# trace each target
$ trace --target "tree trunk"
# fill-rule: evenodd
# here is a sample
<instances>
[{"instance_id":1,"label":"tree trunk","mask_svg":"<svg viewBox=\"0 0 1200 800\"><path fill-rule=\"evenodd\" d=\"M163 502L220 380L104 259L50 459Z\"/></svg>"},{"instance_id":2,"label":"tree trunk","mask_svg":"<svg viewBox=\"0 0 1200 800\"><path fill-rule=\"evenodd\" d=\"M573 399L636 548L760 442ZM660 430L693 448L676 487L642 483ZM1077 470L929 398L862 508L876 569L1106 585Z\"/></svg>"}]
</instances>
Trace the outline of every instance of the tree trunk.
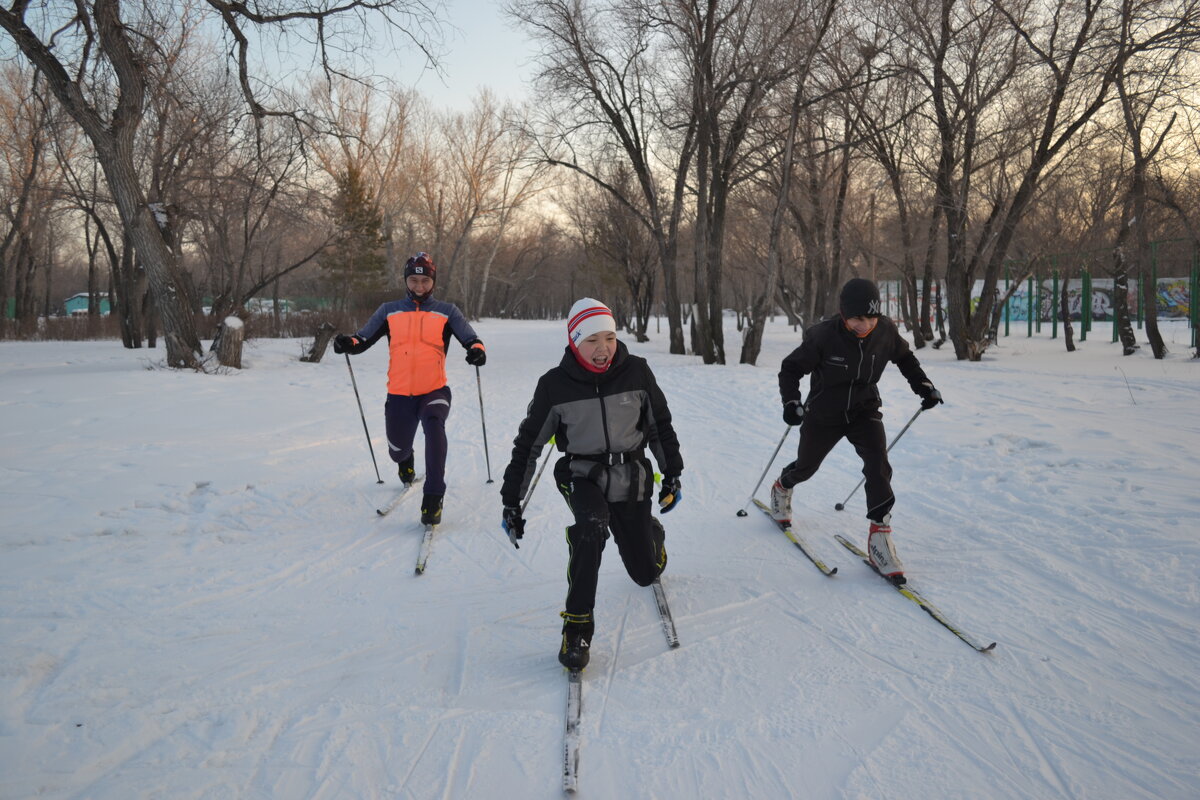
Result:
<instances>
[{"instance_id":1,"label":"tree trunk","mask_svg":"<svg viewBox=\"0 0 1200 800\"><path fill-rule=\"evenodd\" d=\"M202 349L194 325L191 300L178 274L178 266L160 231L151 211L144 201L130 157L120 156L101 161L124 225L129 234L139 261L145 269L156 314L162 325L166 346L168 366L199 369Z\"/></svg>"},{"instance_id":2,"label":"tree trunk","mask_svg":"<svg viewBox=\"0 0 1200 800\"><path fill-rule=\"evenodd\" d=\"M1073 328L1071 321L1069 294L1068 290L1070 277L1070 270L1065 268L1063 278L1060 302L1060 313L1062 317L1065 347L1068 353L1076 350L1074 343Z\"/></svg>"},{"instance_id":3,"label":"tree trunk","mask_svg":"<svg viewBox=\"0 0 1200 800\"><path fill-rule=\"evenodd\" d=\"M242 369L242 351L245 323L237 316L227 316L219 327L211 349L216 352L219 363L223 366Z\"/></svg>"},{"instance_id":4,"label":"tree trunk","mask_svg":"<svg viewBox=\"0 0 1200 800\"><path fill-rule=\"evenodd\" d=\"M1130 217L1132 210L1127 202L1122 226L1119 231L1114 251L1113 283L1113 301L1119 338L1123 347L1123 355L1132 355L1138 348L1136 337L1131 323L1128 306L1128 286L1129 264L1127 247L1132 221Z\"/></svg>"},{"instance_id":5,"label":"tree trunk","mask_svg":"<svg viewBox=\"0 0 1200 800\"><path fill-rule=\"evenodd\" d=\"M324 322L317 328L314 342L305 354L300 360L304 362L319 363L323 357L325 351L335 332L335 328L330 322Z\"/></svg>"}]
</instances>

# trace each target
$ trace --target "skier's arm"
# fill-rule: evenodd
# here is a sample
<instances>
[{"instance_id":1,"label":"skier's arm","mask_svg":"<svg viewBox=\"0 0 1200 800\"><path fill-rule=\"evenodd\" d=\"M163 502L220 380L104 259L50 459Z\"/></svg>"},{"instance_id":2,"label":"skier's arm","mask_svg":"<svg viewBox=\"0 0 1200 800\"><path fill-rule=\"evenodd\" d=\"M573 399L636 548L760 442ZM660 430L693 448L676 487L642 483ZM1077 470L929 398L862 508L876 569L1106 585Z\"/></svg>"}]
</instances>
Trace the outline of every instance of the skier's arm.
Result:
<instances>
[{"instance_id":1,"label":"skier's arm","mask_svg":"<svg viewBox=\"0 0 1200 800\"><path fill-rule=\"evenodd\" d=\"M558 424L558 417L551 405L544 377L539 381L513 444L512 456L504 473L501 491L502 500L505 506L519 506L528 488L542 448L554 434Z\"/></svg>"},{"instance_id":2,"label":"skier's arm","mask_svg":"<svg viewBox=\"0 0 1200 800\"><path fill-rule=\"evenodd\" d=\"M684 466L677 436L672 424L672 416L665 397L658 384L650 368L646 365L645 372L646 387L650 409L650 428L647 433L648 442L660 471L664 476L677 477L682 473Z\"/></svg>"},{"instance_id":3,"label":"skier's arm","mask_svg":"<svg viewBox=\"0 0 1200 800\"><path fill-rule=\"evenodd\" d=\"M467 351L466 360L469 364L476 366L483 366L486 361L486 351L484 345L457 306L451 306L448 318L447 328Z\"/></svg>"},{"instance_id":4,"label":"skier's arm","mask_svg":"<svg viewBox=\"0 0 1200 800\"><path fill-rule=\"evenodd\" d=\"M338 337L341 343L340 351L355 355L360 354L368 349L387 332L387 312L386 305L381 305L362 328L350 337L347 343L342 336Z\"/></svg>"},{"instance_id":5,"label":"skier's arm","mask_svg":"<svg viewBox=\"0 0 1200 800\"><path fill-rule=\"evenodd\" d=\"M814 342L815 334L809 334L804 342L783 360L778 377L781 400L785 407L789 402L801 400L800 381L806 375L812 372L819 363L820 353Z\"/></svg>"}]
</instances>

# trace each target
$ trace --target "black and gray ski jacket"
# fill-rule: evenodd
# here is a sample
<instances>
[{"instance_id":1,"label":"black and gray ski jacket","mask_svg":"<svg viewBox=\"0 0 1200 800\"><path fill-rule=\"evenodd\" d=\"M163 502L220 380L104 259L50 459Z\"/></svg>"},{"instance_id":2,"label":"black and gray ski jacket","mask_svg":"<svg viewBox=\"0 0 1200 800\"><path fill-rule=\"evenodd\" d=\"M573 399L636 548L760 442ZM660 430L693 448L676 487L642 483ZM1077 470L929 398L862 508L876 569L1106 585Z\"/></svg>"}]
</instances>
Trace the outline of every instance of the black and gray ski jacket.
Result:
<instances>
[{"instance_id":1,"label":"black and gray ski jacket","mask_svg":"<svg viewBox=\"0 0 1200 800\"><path fill-rule=\"evenodd\" d=\"M571 461L571 473L597 480L610 502L645 499L647 461L640 452L649 447L662 474L670 476L681 475L683 463L667 402L646 360L629 354L624 343L618 342L612 365L605 373L591 373L580 365L568 347L559 365L541 376L513 446L511 461L504 473L501 495L505 506L518 506L525 496L544 445L554 436L556 449L570 456L580 457ZM612 454L618 458L597 461L586 457Z\"/></svg>"},{"instance_id":2,"label":"black and gray ski jacket","mask_svg":"<svg viewBox=\"0 0 1200 800\"><path fill-rule=\"evenodd\" d=\"M784 359L778 376L781 399L784 404L801 399L800 380L805 375L811 375L808 399L805 405L806 417L820 424L837 424L850 421L857 414L879 410L881 403L877 383L888 362L895 363L916 394L923 398L933 387L917 359L891 319L881 315L875 328L868 336L860 339L847 329L840 317L833 317L818 323L807 330L802 344Z\"/></svg>"}]
</instances>

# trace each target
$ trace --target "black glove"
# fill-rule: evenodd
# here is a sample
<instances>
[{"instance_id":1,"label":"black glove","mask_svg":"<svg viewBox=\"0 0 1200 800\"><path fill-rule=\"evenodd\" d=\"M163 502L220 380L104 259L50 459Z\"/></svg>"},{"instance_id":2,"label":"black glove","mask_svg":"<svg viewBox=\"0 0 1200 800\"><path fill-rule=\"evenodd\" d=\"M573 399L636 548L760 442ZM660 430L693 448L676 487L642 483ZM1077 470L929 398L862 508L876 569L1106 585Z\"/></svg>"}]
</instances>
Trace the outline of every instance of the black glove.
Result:
<instances>
[{"instance_id":1,"label":"black glove","mask_svg":"<svg viewBox=\"0 0 1200 800\"><path fill-rule=\"evenodd\" d=\"M502 528L507 534L514 547L519 549L518 540L523 538L525 521L521 516L521 510L519 506L510 506L506 505L503 509L502 516Z\"/></svg>"},{"instance_id":2,"label":"black glove","mask_svg":"<svg viewBox=\"0 0 1200 800\"><path fill-rule=\"evenodd\" d=\"M680 500L682 496L680 480L678 476L663 476L661 483L661 488L658 499L660 509L660 513L666 513L673 509Z\"/></svg>"},{"instance_id":3,"label":"black glove","mask_svg":"<svg viewBox=\"0 0 1200 800\"><path fill-rule=\"evenodd\" d=\"M922 399L921 406L922 410L927 410L931 409L935 406L944 402L940 392L930 383L926 382L921 385L922 389L921 395Z\"/></svg>"},{"instance_id":4,"label":"black glove","mask_svg":"<svg viewBox=\"0 0 1200 800\"><path fill-rule=\"evenodd\" d=\"M486 353L483 344L476 340L468 349L465 356L466 363L476 367L485 365L486 359Z\"/></svg>"},{"instance_id":5,"label":"black glove","mask_svg":"<svg viewBox=\"0 0 1200 800\"><path fill-rule=\"evenodd\" d=\"M788 425L795 426L801 425L805 414L805 410L801 400L793 400L785 403L783 409L783 419Z\"/></svg>"},{"instance_id":6,"label":"black glove","mask_svg":"<svg viewBox=\"0 0 1200 800\"><path fill-rule=\"evenodd\" d=\"M344 334L338 334L333 341L333 349L335 353L340 354L348 352L356 344L354 337Z\"/></svg>"}]
</instances>

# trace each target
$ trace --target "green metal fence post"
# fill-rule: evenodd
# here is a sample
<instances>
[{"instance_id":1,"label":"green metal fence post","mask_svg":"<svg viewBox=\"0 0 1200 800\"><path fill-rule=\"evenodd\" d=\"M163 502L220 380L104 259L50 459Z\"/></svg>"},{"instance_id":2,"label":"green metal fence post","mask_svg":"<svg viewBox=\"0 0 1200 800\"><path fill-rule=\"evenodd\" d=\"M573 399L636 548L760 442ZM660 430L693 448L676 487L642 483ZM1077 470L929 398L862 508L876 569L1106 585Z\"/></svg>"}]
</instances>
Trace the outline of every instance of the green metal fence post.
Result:
<instances>
[{"instance_id":1,"label":"green metal fence post","mask_svg":"<svg viewBox=\"0 0 1200 800\"><path fill-rule=\"evenodd\" d=\"M1091 288L1090 273L1086 268L1081 271L1081 293L1080 316L1080 342L1086 341L1088 331L1090 327Z\"/></svg>"},{"instance_id":2,"label":"green metal fence post","mask_svg":"<svg viewBox=\"0 0 1200 800\"><path fill-rule=\"evenodd\" d=\"M1191 346L1196 349L1198 342L1198 333L1197 329L1200 325L1200 309L1197 302L1197 296L1200 291L1200 252L1198 252L1197 243L1193 240L1192 249L1192 265L1189 292L1189 316L1191 331Z\"/></svg>"},{"instance_id":3,"label":"green metal fence post","mask_svg":"<svg viewBox=\"0 0 1200 800\"><path fill-rule=\"evenodd\" d=\"M1027 284L1027 307L1028 311L1027 316L1027 339L1033 336L1034 299L1034 278L1032 274L1028 279Z\"/></svg>"},{"instance_id":4,"label":"green metal fence post","mask_svg":"<svg viewBox=\"0 0 1200 800\"><path fill-rule=\"evenodd\" d=\"M1006 299L1004 306L1004 319L1005 327L1004 334L1006 337L1010 335L1010 305ZM1005 267L1005 295L1007 298L1011 280L1011 262L1006 260Z\"/></svg>"},{"instance_id":5,"label":"green metal fence post","mask_svg":"<svg viewBox=\"0 0 1200 800\"><path fill-rule=\"evenodd\" d=\"M1056 340L1058 331L1058 317L1060 305L1059 300L1059 273L1056 267L1052 271L1052 302L1050 314L1052 331L1051 338ZM1058 260L1055 256L1054 263Z\"/></svg>"},{"instance_id":6,"label":"green metal fence post","mask_svg":"<svg viewBox=\"0 0 1200 800\"><path fill-rule=\"evenodd\" d=\"M1144 310L1145 314L1152 314L1158 317L1157 307L1158 285L1157 263L1158 257L1158 242L1156 241L1151 243L1151 290L1150 295L1154 300L1154 305Z\"/></svg>"}]
</instances>

